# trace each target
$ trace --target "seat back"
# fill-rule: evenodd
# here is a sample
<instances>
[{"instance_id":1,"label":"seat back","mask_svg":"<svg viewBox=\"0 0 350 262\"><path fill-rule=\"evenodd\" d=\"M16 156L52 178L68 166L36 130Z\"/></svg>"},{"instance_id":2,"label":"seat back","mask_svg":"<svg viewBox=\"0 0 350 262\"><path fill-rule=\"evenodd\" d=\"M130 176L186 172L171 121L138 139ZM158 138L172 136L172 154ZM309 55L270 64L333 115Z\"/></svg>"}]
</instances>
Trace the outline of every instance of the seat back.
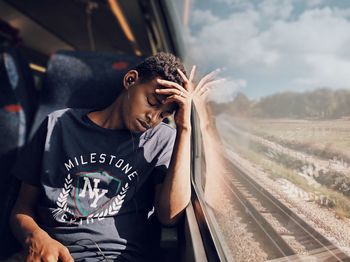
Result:
<instances>
[{"instance_id":1,"label":"seat back","mask_svg":"<svg viewBox=\"0 0 350 262\"><path fill-rule=\"evenodd\" d=\"M0 257L11 251L11 248L15 248L11 239L12 238L8 224L9 215L17 194L19 186L19 182L12 177L10 171L15 162L18 151L26 142L33 122L34 116L37 106L37 92L34 85L33 77L29 68L28 64L19 50L11 47L1 47L0 50L0 168L1 172L0 195Z\"/></svg>"},{"instance_id":2,"label":"seat back","mask_svg":"<svg viewBox=\"0 0 350 262\"><path fill-rule=\"evenodd\" d=\"M143 57L138 57L127 55L117 55L113 54L71 51L58 51L49 58L47 69L38 99L34 89L33 79L30 77L28 64L27 66L28 72L16 65L25 67L25 63L14 50L11 50L12 60L6 54L6 59L2 59L0 65L0 146L0 163L7 180L0 184L1 200L0 206L1 210L0 231L0 259L8 256L21 247L12 235L8 224L9 216L18 194L20 182L9 173L15 161L18 149L33 135L45 116L55 110L68 107L83 108L102 108L112 103L121 90L122 84L122 76L135 64L141 61ZM39 107L35 106L38 101Z\"/></svg>"}]
</instances>

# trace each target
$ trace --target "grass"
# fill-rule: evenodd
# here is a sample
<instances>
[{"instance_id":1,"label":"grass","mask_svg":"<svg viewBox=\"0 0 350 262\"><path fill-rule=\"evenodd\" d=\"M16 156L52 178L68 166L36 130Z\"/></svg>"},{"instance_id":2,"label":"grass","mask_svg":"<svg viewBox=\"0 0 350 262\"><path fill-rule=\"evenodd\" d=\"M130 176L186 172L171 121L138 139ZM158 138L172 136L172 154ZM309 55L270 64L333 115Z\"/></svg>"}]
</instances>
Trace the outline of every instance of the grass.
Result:
<instances>
[{"instance_id":1,"label":"grass","mask_svg":"<svg viewBox=\"0 0 350 262\"><path fill-rule=\"evenodd\" d=\"M325 121L303 120L277 119L262 119L240 118L238 119L233 119L232 123L239 123L239 128L242 128L257 135L278 143L287 147L315 155L327 160L335 157L338 159L342 159L350 164L350 120L331 120Z\"/></svg>"},{"instance_id":2,"label":"grass","mask_svg":"<svg viewBox=\"0 0 350 262\"><path fill-rule=\"evenodd\" d=\"M251 162L262 167L265 172L268 173L270 178L274 180L278 178L284 178L303 190L309 193L313 193L317 196L327 198L330 200L331 205L328 205L328 207L334 209L338 217L350 217L350 199L341 193L323 186L317 187L317 188L307 183L306 179L296 173L296 170L288 167L284 164L274 161L262 154L261 147L249 143L245 140L244 146L237 141L242 141L243 138L235 134L230 134L231 147L232 145L238 153L246 158ZM294 165L291 166L295 167Z\"/></svg>"}]
</instances>

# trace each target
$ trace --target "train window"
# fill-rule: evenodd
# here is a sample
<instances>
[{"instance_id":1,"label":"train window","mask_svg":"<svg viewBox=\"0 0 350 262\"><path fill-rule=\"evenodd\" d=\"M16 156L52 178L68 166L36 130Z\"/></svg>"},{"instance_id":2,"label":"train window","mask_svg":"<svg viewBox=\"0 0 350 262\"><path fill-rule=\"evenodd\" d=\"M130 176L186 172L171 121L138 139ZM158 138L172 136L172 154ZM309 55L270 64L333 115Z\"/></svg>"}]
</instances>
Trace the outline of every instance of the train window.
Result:
<instances>
[{"instance_id":1,"label":"train window","mask_svg":"<svg viewBox=\"0 0 350 262\"><path fill-rule=\"evenodd\" d=\"M184 42L182 57L186 58L188 64L196 64L198 75L209 73L217 68L225 68L210 78L203 88L208 87L205 98L194 103L195 144L193 184L218 256L225 261L282 261L311 258L318 261L337 261L349 259L350 253L350 100L350 80L348 71L350 60L348 47L350 36L350 4L346 1L291 1L261 0L243 1L237 0L171 1L167 2L169 9L177 14L174 18L179 30L175 32L177 39ZM224 77L225 81L212 83Z\"/></svg>"}]
</instances>

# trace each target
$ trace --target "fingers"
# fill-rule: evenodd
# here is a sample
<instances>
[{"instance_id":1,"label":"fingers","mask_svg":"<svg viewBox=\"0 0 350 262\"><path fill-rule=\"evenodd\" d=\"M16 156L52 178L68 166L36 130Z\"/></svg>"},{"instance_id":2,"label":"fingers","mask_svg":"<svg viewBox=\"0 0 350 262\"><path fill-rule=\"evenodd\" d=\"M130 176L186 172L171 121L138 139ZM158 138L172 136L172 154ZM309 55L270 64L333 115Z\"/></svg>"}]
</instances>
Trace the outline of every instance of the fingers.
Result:
<instances>
[{"instance_id":1,"label":"fingers","mask_svg":"<svg viewBox=\"0 0 350 262\"><path fill-rule=\"evenodd\" d=\"M26 258L25 261L28 262L40 262L41 260L39 255L30 247L26 255L25 254Z\"/></svg>"},{"instance_id":2,"label":"fingers","mask_svg":"<svg viewBox=\"0 0 350 262\"><path fill-rule=\"evenodd\" d=\"M164 99L162 103L164 104L167 103L173 102L173 101L179 104L184 104L187 98L179 95L178 94L174 94L174 95L169 96Z\"/></svg>"},{"instance_id":3,"label":"fingers","mask_svg":"<svg viewBox=\"0 0 350 262\"><path fill-rule=\"evenodd\" d=\"M215 85L222 82L226 81L226 78L219 78L221 79L214 80L207 83L205 84L207 85L211 85L209 86Z\"/></svg>"},{"instance_id":4,"label":"fingers","mask_svg":"<svg viewBox=\"0 0 350 262\"><path fill-rule=\"evenodd\" d=\"M177 70L178 72L182 78L184 82L184 86L187 90L192 92L194 88L190 83L192 83L194 78L194 76L196 69L196 67L197 66L193 65L191 71L189 79L188 80L186 76L178 67Z\"/></svg>"},{"instance_id":5,"label":"fingers","mask_svg":"<svg viewBox=\"0 0 350 262\"><path fill-rule=\"evenodd\" d=\"M205 85L206 82L211 81L221 70L219 69L217 69L215 70L203 77L200 81L197 86L197 88L201 88L204 84Z\"/></svg>"},{"instance_id":6,"label":"fingers","mask_svg":"<svg viewBox=\"0 0 350 262\"><path fill-rule=\"evenodd\" d=\"M67 247L62 247L62 249L60 249L59 256L59 257L62 261L63 262L74 262L74 260L69 251Z\"/></svg>"},{"instance_id":7,"label":"fingers","mask_svg":"<svg viewBox=\"0 0 350 262\"><path fill-rule=\"evenodd\" d=\"M181 91L186 92L184 91L188 91L185 89L180 85L174 82L166 80L161 79L157 79L157 82L163 86L168 87L174 87Z\"/></svg>"},{"instance_id":8,"label":"fingers","mask_svg":"<svg viewBox=\"0 0 350 262\"><path fill-rule=\"evenodd\" d=\"M204 84L201 88L202 89L206 87L214 87L223 82L226 81L226 78L221 78L216 80L210 81Z\"/></svg>"},{"instance_id":9,"label":"fingers","mask_svg":"<svg viewBox=\"0 0 350 262\"><path fill-rule=\"evenodd\" d=\"M37 255L28 255L26 259L26 262L42 262L40 261L49 262L57 262L59 258L61 262L74 262L74 260L69 251L67 247L62 246L58 251L58 255L57 256L57 252L52 252L51 254L41 255L43 256Z\"/></svg>"},{"instance_id":10,"label":"fingers","mask_svg":"<svg viewBox=\"0 0 350 262\"><path fill-rule=\"evenodd\" d=\"M39 256L33 256L29 255L27 256L25 261L28 262L42 262L39 260L41 260Z\"/></svg>"},{"instance_id":11,"label":"fingers","mask_svg":"<svg viewBox=\"0 0 350 262\"><path fill-rule=\"evenodd\" d=\"M179 72L180 75L185 82L185 83L187 82L191 82L193 80L195 72L196 72L196 67L197 66L193 65L191 70L190 77L187 79L186 75L178 68L176 68L177 72Z\"/></svg>"},{"instance_id":12,"label":"fingers","mask_svg":"<svg viewBox=\"0 0 350 262\"><path fill-rule=\"evenodd\" d=\"M167 89L157 89L154 91L158 94L166 95L173 94L180 94L181 91L178 89L174 89L171 88ZM188 95L188 91L184 89L182 90L184 94Z\"/></svg>"},{"instance_id":13,"label":"fingers","mask_svg":"<svg viewBox=\"0 0 350 262\"><path fill-rule=\"evenodd\" d=\"M50 255L41 259L45 262L57 262L58 261L57 257L53 256L54 255Z\"/></svg>"},{"instance_id":14,"label":"fingers","mask_svg":"<svg viewBox=\"0 0 350 262\"><path fill-rule=\"evenodd\" d=\"M208 82L204 85L198 90L198 94L199 96L202 95L208 91L212 89L214 88L212 87L216 87L219 84L227 80L225 78L221 78L221 79L216 80L209 82Z\"/></svg>"},{"instance_id":15,"label":"fingers","mask_svg":"<svg viewBox=\"0 0 350 262\"><path fill-rule=\"evenodd\" d=\"M209 81L217 75L221 70L219 67L218 69L216 69L205 76L201 79L196 88L201 88L205 83L205 82Z\"/></svg>"},{"instance_id":16,"label":"fingers","mask_svg":"<svg viewBox=\"0 0 350 262\"><path fill-rule=\"evenodd\" d=\"M25 261L28 262L39 262L43 261L46 262L56 262L58 261L57 257L56 257L52 255L42 256L36 255L38 256L28 256Z\"/></svg>"},{"instance_id":17,"label":"fingers","mask_svg":"<svg viewBox=\"0 0 350 262\"><path fill-rule=\"evenodd\" d=\"M193 81L196 70L196 65L193 65L190 75L189 80L190 82Z\"/></svg>"},{"instance_id":18,"label":"fingers","mask_svg":"<svg viewBox=\"0 0 350 262\"><path fill-rule=\"evenodd\" d=\"M177 69L177 70L180 75L183 79L185 83L188 83L189 81L184 73L178 68Z\"/></svg>"}]
</instances>

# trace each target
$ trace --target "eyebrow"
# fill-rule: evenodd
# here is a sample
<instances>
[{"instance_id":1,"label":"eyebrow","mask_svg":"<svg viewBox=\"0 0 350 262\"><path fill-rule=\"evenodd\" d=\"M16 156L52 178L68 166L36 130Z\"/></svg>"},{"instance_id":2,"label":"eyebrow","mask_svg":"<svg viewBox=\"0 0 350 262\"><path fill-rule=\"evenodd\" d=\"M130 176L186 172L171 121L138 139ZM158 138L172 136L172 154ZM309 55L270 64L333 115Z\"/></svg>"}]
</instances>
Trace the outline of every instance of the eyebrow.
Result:
<instances>
[{"instance_id":1,"label":"eyebrow","mask_svg":"<svg viewBox=\"0 0 350 262\"><path fill-rule=\"evenodd\" d=\"M156 99L159 104L162 104L162 98L160 94L157 94L153 92L152 94Z\"/></svg>"},{"instance_id":2,"label":"eyebrow","mask_svg":"<svg viewBox=\"0 0 350 262\"><path fill-rule=\"evenodd\" d=\"M156 99L159 104L162 104L162 98L159 96L162 96L153 92L152 93L152 94ZM175 110L170 110L166 111L166 113L172 114L174 111ZM165 94L164 97L166 97Z\"/></svg>"}]
</instances>

